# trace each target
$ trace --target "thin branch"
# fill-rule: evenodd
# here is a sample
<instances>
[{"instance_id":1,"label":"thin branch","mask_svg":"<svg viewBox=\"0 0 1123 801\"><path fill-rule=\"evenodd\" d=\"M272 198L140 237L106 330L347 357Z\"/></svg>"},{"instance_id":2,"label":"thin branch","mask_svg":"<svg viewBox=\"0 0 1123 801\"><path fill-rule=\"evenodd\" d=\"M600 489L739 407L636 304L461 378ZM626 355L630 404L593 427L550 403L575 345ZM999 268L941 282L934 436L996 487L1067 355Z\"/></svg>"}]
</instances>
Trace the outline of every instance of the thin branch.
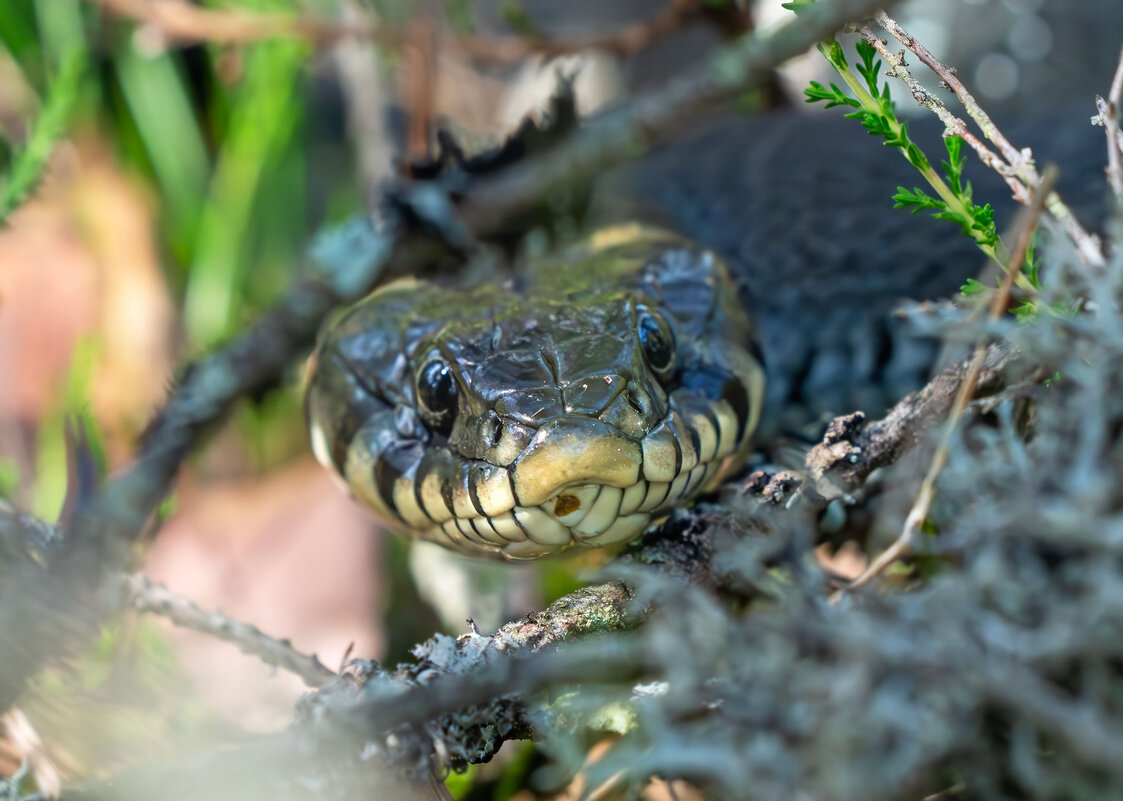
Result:
<instances>
[{"instance_id":1,"label":"thin branch","mask_svg":"<svg viewBox=\"0 0 1123 801\"><path fill-rule=\"evenodd\" d=\"M437 48L437 31L436 22L431 15L422 14L410 24L410 37L411 45L404 51L408 66L406 70L407 86L404 102L408 111L407 156L409 162L420 162L429 158L434 114L434 99L438 90L439 73L436 68Z\"/></svg>"},{"instance_id":2,"label":"thin branch","mask_svg":"<svg viewBox=\"0 0 1123 801\"><path fill-rule=\"evenodd\" d=\"M890 77L897 77L905 83L917 103L926 107L936 115L945 125L945 136L959 136L974 150L983 164L1000 175L1010 188L1015 199L1022 203L1028 202L1030 194L1025 185L1017 179L1015 171L995 153L984 145L968 128L965 122L951 113L938 97L928 92L910 73L904 60L902 51L896 54L891 52L883 39L877 36L867 27L861 27L858 34L876 50L892 69L886 74Z\"/></svg>"},{"instance_id":3,"label":"thin branch","mask_svg":"<svg viewBox=\"0 0 1123 801\"><path fill-rule=\"evenodd\" d=\"M401 39L395 32L378 24L368 17L353 21L339 22L315 16L243 11L234 9L210 9L180 0L90 0L116 16L132 19L150 25L166 38L182 44L206 42L214 44L246 44L269 39L295 39L305 41L317 47L324 47L345 39L357 38L388 45L398 45Z\"/></svg>"},{"instance_id":4,"label":"thin branch","mask_svg":"<svg viewBox=\"0 0 1123 801\"><path fill-rule=\"evenodd\" d=\"M892 545L876 557L866 569L848 585L847 590L858 589L882 574L887 568L911 552L918 544L923 524L927 519L936 494L936 481L948 462L951 444L963 414L974 394L987 354L988 346L981 341L976 347L968 372L960 387L950 411L943 436L931 459L929 468L906 519L902 532ZM1044 207L1045 199L1052 190L1058 176L1058 170L1051 166L1034 192L1030 207L1021 224L1013 253L1007 266L1001 287L992 295L989 316L992 321L998 320L1007 308L1016 277L1020 272L1027 256L1033 233Z\"/></svg>"},{"instance_id":5,"label":"thin branch","mask_svg":"<svg viewBox=\"0 0 1123 801\"><path fill-rule=\"evenodd\" d=\"M243 652L259 658L267 664L279 667L298 676L310 687L319 687L336 678L337 674L328 668L314 655L306 655L294 649L288 640L280 640L266 635L253 625L230 618L216 611L207 611L185 598L170 591L139 573L129 579L129 604L135 611L163 616L178 625L208 634L237 645Z\"/></svg>"},{"instance_id":6,"label":"thin branch","mask_svg":"<svg viewBox=\"0 0 1123 801\"><path fill-rule=\"evenodd\" d=\"M411 42L410 32L382 24L369 15L354 20L338 21L316 16L205 8L180 0L90 0L117 16L135 20L150 26L166 39L178 43L247 44L270 39L296 39L318 48L329 47L348 39L368 41L396 50ZM686 22L703 11L704 3L693 0L672 0L654 17L614 32L568 41L549 41L521 36L488 36L444 33L440 45L479 63L511 63L536 55L551 57L591 50L603 50L622 56L632 55L680 29Z\"/></svg>"},{"instance_id":7,"label":"thin branch","mask_svg":"<svg viewBox=\"0 0 1123 801\"><path fill-rule=\"evenodd\" d=\"M1093 123L1103 125L1107 140L1107 148L1108 164L1106 172L1109 183L1117 202L1123 202L1123 170L1120 153L1123 148L1123 141L1119 123L1118 108L1117 104L1097 95L1096 99L1097 114L1093 119ZM1123 56L1119 64L1123 67Z\"/></svg>"},{"instance_id":8,"label":"thin branch","mask_svg":"<svg viewBox=\"0 0 1123 801\"><path fill-rule=\"evenodd\" d=\"M1006 162L1026 185L1032 189L1039 187L1041 180L1028 150L1018 150L1011 144L958 78L955 71L938 61L924 46L884 12L880 11L875 16L877 22L920 59L956 96L979 126L986 138L995 143ZM1058 220L1075 245L1082 260L1089 266L1103 268L1106 262L1098 239L1085 231L1056 192L1051 192L1045 199L1045 206L1053 217Z\"/></svg>"},{"instance_id":9,"label":"thin branch","mask_svg":"<svg viewBox=\"0 0 1123 801\"><path fill-rule=\"evenodd\" d=\"M1108 180L1118 203L1123 203L1123 133L1120 129L1119 118L1120 101L1123 94L1123 48L1121 50L1107 99L1097 95L1096 104L1098 113L1092 120L1093 124L1103 125L1107 139L1108 166L1107 171Z\"/></svg>"}]
</instances>

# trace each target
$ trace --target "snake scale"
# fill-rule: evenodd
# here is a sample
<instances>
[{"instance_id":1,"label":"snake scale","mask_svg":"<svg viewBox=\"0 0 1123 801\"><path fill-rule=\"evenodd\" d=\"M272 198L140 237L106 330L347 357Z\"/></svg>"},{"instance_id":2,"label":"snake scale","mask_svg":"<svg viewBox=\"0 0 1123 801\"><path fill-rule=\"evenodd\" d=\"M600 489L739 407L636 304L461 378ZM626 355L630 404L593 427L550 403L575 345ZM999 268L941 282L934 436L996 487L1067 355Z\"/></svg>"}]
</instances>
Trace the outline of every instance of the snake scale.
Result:
<instances>
[{"instance_id":1,"label":"snake scale","mask_svg":"<svg viewBox=\"0 0 1123 801\"><path fill-rule=\"evenodd\" d=\"M946 298L981 265L973 245L950 225L889 209L897 185L914 185L918 177L898 155L881 148L850 120L779 115L720 120L603 181L604 218L641 216L660 225L617 224L600 230L561 253L529 263L522 274L500 285L440 286L409 279L385 286L346 312L323 332L308 383L307 408L313 446L319 460L342 477L352 492L394 528L469 554L524 559L631 539L671 508L717 486L742 466L757 426L770 433L823 411L878 410L925 381L936 344L909 336L890 312L902 298ZM1103 137L1074 114L1060 137L1055 119L1025 121L1013 132L1038 155L1063 166L1061 188L1079 212L1102 207ZM975 197L995 202L1001 223L1009 220L1009 191L992 174L975 172ZM929 153L941 152L936 128L912 126Z\"/></svg>"}]
</instances>

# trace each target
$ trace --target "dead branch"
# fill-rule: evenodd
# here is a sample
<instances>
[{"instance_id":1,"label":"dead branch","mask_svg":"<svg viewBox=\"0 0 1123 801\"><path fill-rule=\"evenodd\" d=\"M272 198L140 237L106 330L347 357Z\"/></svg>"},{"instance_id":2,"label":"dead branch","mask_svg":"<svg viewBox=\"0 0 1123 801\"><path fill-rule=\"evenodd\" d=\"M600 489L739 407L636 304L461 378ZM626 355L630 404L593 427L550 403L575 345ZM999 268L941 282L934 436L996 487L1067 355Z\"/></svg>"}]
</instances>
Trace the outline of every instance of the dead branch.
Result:
<instances>
[{"instance_id":1,"label":"dead branch","mask_svg":"<svg viewBox=\"0 0 1123 801\"><path fill-rule=\"evenodd\" d=\"M804 467L807 483L802 487L821 503L849 495L858 490L873 470L893 463L919 443L927 432L946 419L970 372L970 364L959 364L945 369L923 388L905 397L881 420L867 424L864 413L857 412L835 418L830 424L821 441L807 455ZM1016 355L1009 346L996 344L987 349L976 383L977 396L989 395L1007 385L1007 373L1015 364Z\"/></svg>"},{"instance_id":2,"label":"dead branch","mask_svg":"<svg viewBox=\"0 0 1123 801\"><path fill-rule=\"evenodd\" d=\"M129 605L134 611L164 616L177 625L192 629L235 644L245 653L257 657L267 664L282 668L298 676L310 687L318 687L336 678L337 674L325 666L316 656L302 653L293 648L289 641L277 639L264 634L257 627L228 617L216 611L207 611L185 598L169 591L166 587L152 582L141 574L135 574L128 581Z\"/></svg>"}]
</instances>

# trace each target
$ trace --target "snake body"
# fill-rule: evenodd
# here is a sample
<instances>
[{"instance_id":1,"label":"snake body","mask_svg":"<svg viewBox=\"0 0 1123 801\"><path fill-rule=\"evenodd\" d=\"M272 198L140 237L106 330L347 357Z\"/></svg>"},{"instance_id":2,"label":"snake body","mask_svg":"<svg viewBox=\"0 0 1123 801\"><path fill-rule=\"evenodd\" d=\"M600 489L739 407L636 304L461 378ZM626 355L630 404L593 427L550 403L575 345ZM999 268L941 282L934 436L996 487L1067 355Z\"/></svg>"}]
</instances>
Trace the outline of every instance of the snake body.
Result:
<instances>
[{"instance_id":1,"label":"snake body","mask_svg":"<svg viewBox=\"0 0 1123 801\"><path fill-rule=\"evenodd\" d=\"M461 551L524 558L629 539L666 510L716 485L741 464L757 422L770 433L828 411L878 410L923 382L933 362L936 342L910 336L891 312L900 299L949 297L982 263L972 243L948 225L889 209L893 188L917 183L913 169L848 120L779 115L718 121L606 182L612 194L642 199L639 212L713 250L652 228L614 228L553 259L537 261L512 285L443 288L419 282L387 286L353 308L321 337L306 400L314 448L321 461L341 476L353 493L394 527ZM1062 165L1061 191L1086 220L1102 219L1102 140L1080 113L1053 113L1011 127L1016 142L1030 144L1041 163L1054 160ZM995 202L1000 224L1009 223L1009 191L995 175L968 169L977 197ZM911 125L928 153L941 153L939 125ZM768 367L768 390L763 402L762 360ZM633 203L623 210L625 220L638 216ZM752 326L746 312L745 297L752 297ZM756 357L753 328L765 357Z\"/></svg>"},{"instance_id":2,"label":"snake body","mask_svg":"<svg viewBox=\"0 0 1123 801\"><path fill-rule=\"evenodd\" d=\"M307 405L313 447L320 461L340 475L354 494L395 528L466 553L526 560L576 546L593 547L631 539L671 508L721 482L742 463L761 408L764 371L753 351L751 324L726 264L713 252L659 229L630 226L605 229L555 257L533 262L518 278L500 286L445 287L411 280L386 286L349 310L323 334L309 379Z\"/></svg>"}]
</instances>

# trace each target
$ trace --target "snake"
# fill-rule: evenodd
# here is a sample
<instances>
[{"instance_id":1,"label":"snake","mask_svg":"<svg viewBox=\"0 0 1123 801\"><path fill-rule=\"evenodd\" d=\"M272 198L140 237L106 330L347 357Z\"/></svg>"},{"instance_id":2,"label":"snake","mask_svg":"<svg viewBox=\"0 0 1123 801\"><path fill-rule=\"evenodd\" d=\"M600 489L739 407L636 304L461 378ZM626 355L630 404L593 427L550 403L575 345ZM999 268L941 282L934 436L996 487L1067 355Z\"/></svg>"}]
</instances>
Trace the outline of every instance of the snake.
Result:
<instances>
[{"instance_id":1,"label":"snake","mask_svg":"<svg viewBox=\"0 0 1123 801\"><path fill-rule=\"evenodd\" d=\"M409 278L379 289L325 328L312 360L305 404L313 450L355 496L393 529L469 554L522 560L631 540L674 508L712 490L742 467L753 439L825 413L882 408L924 383L935 359L936 341L910 335L892 310L901 298L948 298L981 263L972 243L943 224L890 210L892 189L917 182L911 168L848 122L778 114L716 121L615 177L609 196L642 199L614 214L647 222L606 227L558 254L531 261L506 283L444 286ZM1078 211L1101 210L1102 145L1091 126L1068 125L1060 136L1054 114L1013 126L1014 136L1063 165L1061 189ZM996 175L969 171L977 197L993 199L1000 219L1010 210L1009 194ZM940 152L939 127L916 123L909 129L931 153Z\"/></svg>"},{"instance_id":2,"label":"snake","mask_svg":"<svg viewBox=\"0 0 1123 801\"><path fill-rule=\"evenodd\" d=\"M531 261L516 279L498 285L447 286L407 279L384 286L350 309L327 329L316 351L306 394L312 446L319 460L340 476L353 494L393 528L466 554L528 560L575 547L597 547L631 540L669 510L718 485L743 463L762 407L764 374L751 323L727 264L717 253L664 230L640 224L604 228L553 256Z\"/></svg>"}]
</instances>

